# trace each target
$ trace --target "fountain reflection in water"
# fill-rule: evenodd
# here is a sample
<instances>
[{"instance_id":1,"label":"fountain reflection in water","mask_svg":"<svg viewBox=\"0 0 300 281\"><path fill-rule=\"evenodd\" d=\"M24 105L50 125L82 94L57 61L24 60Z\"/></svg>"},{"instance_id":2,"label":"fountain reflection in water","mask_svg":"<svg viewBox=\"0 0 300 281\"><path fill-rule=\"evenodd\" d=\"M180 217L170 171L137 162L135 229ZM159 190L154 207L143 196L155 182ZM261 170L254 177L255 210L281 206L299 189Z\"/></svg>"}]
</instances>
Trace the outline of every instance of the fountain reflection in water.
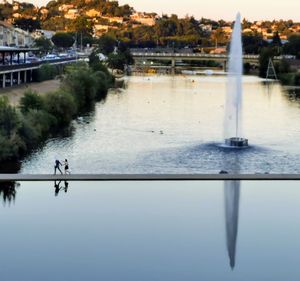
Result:
<instances>
[{"instance_id":1,"label":"fountain reflection in water","mask_svg":"<svg viewBox=\"0 0 300 281\"><path fill-rule=\"evenodd\" d=\"M236 245L237 241L238 225L239 210L240 188L240 181L224 181L225 216L226 226L227 249L231 268L233 269L235 265Z\"/></svg>"},{"instance_id":2,"label":"fountain reflection in water","mask_svg":"<svg viewBox=\"0 0 300 281\"><path fill-rule=\"evenodd\" d=\"M242 137L242 125L241 121L242 117L242 85L243 63L242 50L241 27L241 17L238 12L234 26L230 47L229 65L228 72L228 79L227 88L225 109L224 128L224 132L225 144L232 147L243 147L248 146L248 140Z\"/></svg>"}]
</instances>

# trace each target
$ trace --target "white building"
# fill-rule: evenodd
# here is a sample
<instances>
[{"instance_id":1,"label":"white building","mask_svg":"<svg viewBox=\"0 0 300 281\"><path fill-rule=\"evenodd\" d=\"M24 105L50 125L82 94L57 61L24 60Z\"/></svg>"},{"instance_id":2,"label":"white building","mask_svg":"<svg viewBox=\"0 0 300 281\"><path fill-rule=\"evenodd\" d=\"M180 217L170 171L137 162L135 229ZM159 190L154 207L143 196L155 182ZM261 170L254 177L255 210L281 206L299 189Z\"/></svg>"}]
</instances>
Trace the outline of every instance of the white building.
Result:
<instances>
[{"instance_id":1,"label":"white building","mask_svg":"<svg viewBox=\"0 0 300 281\"><path fill-rule=\"evenodd\" d=\"M56 32L54 31L46 30L38 29L36 30L32 33L32 35L35 39L36 38L44 37L50 40L52 39L53 35L55 35Z\"/></svg>"},{"instance_id":2,"label":"white building","mask_svg":"<svg viewBox=\"0 0 300 281\"><path fill-rule=\"evenodd\" d=\"M0 21L0 46L18 46L16 47L32 46L33 44L33 38L30 33L19 28L16 28L12 25L6 22L2 21Z\"/></svg>"},{"instance_id":3,"label":"white building","mask_svg":"<svg viewBox=\"0 0 300 281\"><path fill-rule=\"evenodd\" d=\"M153 15L148 14L144 13L137 12L130 16L131 20L132 20L139 23L143 25L152 26L154 26L156 22L156 17Z\"/></svg>"}]
</instances>

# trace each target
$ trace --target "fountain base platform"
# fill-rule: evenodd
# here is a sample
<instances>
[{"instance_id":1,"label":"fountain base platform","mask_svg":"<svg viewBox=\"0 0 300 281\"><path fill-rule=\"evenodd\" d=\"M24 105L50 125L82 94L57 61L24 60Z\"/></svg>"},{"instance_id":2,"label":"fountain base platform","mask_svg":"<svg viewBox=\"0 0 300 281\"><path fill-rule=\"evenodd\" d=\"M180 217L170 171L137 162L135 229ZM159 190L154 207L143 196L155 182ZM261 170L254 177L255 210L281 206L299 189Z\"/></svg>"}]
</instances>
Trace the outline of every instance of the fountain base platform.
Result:
<instances>
[{"instance_id":1,"label":"fountain base platform","mask_svg":"<svg viewBox=\"0 0 300 281\"><path fill-rule=\"evenodd\" d=\"M225 144L231 147L248 147L248 139L235 137L233 137L231 138L225 139Z\"/></svg>"}]
</instances>

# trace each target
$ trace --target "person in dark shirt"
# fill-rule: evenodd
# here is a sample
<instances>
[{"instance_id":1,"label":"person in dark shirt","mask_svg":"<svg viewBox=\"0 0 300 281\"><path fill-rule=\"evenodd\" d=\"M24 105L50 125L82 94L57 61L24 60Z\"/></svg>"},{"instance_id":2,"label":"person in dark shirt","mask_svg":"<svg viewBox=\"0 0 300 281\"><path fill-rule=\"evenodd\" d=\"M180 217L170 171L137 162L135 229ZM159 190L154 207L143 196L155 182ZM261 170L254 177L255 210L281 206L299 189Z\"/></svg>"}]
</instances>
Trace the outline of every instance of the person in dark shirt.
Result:
<instances>
[{"instance_id":1,"label":"person in dark shirt","mask_svg":"<svg viewBox=\"0 0 300 281\"><path fill-rule=\"evenodd\" d=\"M54 173L55 175L56 173L57 168L59 170L62 175L63 173L60 168L61 165L62 167L62 163L58 160L55 160Z\"/></svg>"}]
</instances>

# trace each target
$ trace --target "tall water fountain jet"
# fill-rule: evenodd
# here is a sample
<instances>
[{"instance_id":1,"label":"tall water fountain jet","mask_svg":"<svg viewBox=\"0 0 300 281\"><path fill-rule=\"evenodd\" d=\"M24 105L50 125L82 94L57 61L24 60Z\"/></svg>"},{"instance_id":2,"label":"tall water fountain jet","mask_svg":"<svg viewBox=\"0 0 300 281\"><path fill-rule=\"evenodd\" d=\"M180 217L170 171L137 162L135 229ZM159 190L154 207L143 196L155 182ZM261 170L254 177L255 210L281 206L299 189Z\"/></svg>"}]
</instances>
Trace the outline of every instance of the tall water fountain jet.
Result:
<instances>
[{"instance_id":1,"label":"tall water fountain jet","mask_svg":"<svg viewBox=\"0 0 300 281\"><path fill-rule=\"evenodd\" d=\"M224 136L226 145L234 147L243 147L248 146L248 140L242 137L242 126L241 122L242 114L242 85L243 63L242 45L241 28L241 17L238 12L234 26L230 47L229 63L227 88L225 109L224 128Z\"/></svg>"}]
</instances>

